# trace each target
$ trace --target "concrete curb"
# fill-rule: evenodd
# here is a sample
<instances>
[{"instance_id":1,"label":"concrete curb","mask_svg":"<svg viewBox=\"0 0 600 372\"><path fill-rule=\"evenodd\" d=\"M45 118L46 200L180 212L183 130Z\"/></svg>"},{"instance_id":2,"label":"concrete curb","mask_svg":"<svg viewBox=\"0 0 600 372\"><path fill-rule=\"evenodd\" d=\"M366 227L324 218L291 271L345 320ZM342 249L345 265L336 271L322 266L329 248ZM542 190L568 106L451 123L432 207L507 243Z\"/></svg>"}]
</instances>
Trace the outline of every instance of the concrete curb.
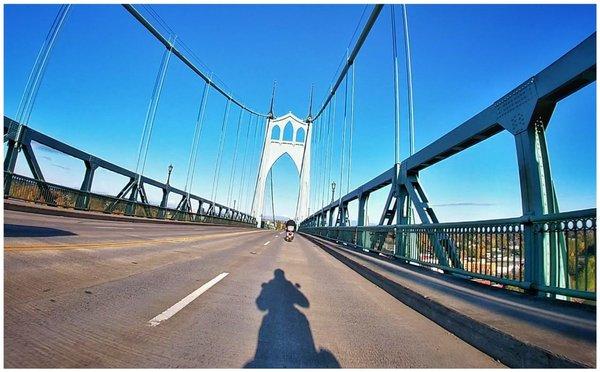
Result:
<instances>
[{"instance_id":1,"label":"concrete curb","mask_svg":"<svg viewBox=\"0 0 600 372\"><path fill-rule=\"evenodd\" d=\"M9 210L21 212L68 217L99 220L142 223L169 224L195 226L216 226L247 229L253 228L251 227L239 226L223 225L208 223L165 220L154 219L106 214L91 212L72 210L55 207L50 207L24 204L11 202L5 199L3 205L5 210Z\"/></svg>"},{"instance_id":2,"label":"concrete curb","mask_svg":"<svg viewBox=\"0 0 600 372\"><path fill-rule=\"evenodd\" d=\"M382 275L339 252L337 248L329 247L321 239L305 234L301 234L306 238L359 274L379 287L406 305L410 307L466 342L504 364L513 368L593 368L593 366L574 361L566 357L517 339L513 336L474 319L412 290Z\"/></svg>"}]
</instances>

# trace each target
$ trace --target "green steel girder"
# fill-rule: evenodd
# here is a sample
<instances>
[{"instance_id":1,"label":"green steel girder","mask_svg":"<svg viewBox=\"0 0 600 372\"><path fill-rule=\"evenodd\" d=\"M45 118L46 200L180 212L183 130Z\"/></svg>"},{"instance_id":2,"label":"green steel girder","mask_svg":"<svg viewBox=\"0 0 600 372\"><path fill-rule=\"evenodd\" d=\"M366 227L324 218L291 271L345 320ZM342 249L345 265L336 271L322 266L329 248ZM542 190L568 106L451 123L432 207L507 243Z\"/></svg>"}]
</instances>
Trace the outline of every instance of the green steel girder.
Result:
<instances>
[{"instance_id":1,"label":"green steel girder","mask_svg":"<svg viewBox=\"0 0 600 372\"><path fill-rule=\"evenodd\" d=\"M130 180L117 196L118 199L124 199L126 194L130 192L139 178L140 185L148 184L163 190L163 201L160 206L166 207L166 201L171 192L182 196L188 194L184 191L166 184L135 173L119 166L80 150L21 124L9 118L4 115L4 140L7 144L7 152L4 162L4 171L13 173L19 152L22 148L35 179L43 179L42 172L30 146L31 140L62 153L83 161L86 167L86 173L82 182L81 191L86 191L92 187L94 171L99 167L126 177ZM189 194L189 198L198 201L200 205L205 204L213 204L220 207L225 207L193 194ZM236 210L237 221L243 217L254 222L254 217ZM132 200L137 200L138 193L147 203L145 192L138 190L139 184L133 192L135 196ZM88 201L86 198L77 201L77 207L86 210ZM118 201L108 206L106 212L110 213ZM5 187L5 193L10 187L10 181Z\"/></svg>"},{"instance_id":2,"label":"green steel girder","mask_svg":"<svg viewBox=\"0 0 600 372\"><path fill-rule=\"evenodd\" d=\"M393 218L392 212L396 212L396 222L401 224L409 218L408 204L413 203L423 224L438 223L437 219L418 181L419 171L468 148L504 130L514 134L517 154L523 213L523 217L536 218L559 211L550 169L550 163L544 133L557 102L596 80L596 33L594 33L546 68L526 81L473 117L402 162L399 171L396 166L341 198L339 202L353 200L360 197L359 206L359 226L365 223L366 196L371 192L393 182L380 223L382 225ZM524 224L524 238L526 242L526 264L525 271L526 281L531 282L533 287L563 286L567 284L566 261L566 249L564 237L557 239L553 237L533 233L531 224ZM442 236L433 240L439 259L444 260L446 247L454 267L460 267L456 249L451 241ZM333 210L333 205L328 205L302 222L300 227L314 225L313 219ZM440 262L444 267L449 264ZM397 241L400 246L405 244Z\"/></svg>"}]
</instances>

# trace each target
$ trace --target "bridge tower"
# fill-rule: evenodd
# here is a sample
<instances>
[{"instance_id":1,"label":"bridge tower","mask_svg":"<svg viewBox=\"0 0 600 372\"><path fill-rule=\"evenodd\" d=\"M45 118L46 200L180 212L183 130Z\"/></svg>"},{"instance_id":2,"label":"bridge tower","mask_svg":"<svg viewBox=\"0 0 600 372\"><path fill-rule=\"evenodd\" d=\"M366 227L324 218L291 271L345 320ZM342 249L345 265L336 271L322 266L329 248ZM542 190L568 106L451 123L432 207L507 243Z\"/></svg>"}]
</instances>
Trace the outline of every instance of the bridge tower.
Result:
<instances>
[{"instance_id":1,"label":"bridge tower","mask_svg":"<svg viewBox=\"0 0 600 372\"><path fill-rule=\"evenodd\" d=\"M297 200L295 220L301 221L308 217L310 179L311 125L310 119L303 121L291 113L276 118L268 117L263 148L252 209L252 214L256 219L259 227L262 219L261 215L264 204L264 195L267 175L275 162L285 154L289 155L293 161L299 173L300 182L298 199ZM291 127L292 138L284 138L284 132L288 133Z\"/></svg>"}]
</instances>

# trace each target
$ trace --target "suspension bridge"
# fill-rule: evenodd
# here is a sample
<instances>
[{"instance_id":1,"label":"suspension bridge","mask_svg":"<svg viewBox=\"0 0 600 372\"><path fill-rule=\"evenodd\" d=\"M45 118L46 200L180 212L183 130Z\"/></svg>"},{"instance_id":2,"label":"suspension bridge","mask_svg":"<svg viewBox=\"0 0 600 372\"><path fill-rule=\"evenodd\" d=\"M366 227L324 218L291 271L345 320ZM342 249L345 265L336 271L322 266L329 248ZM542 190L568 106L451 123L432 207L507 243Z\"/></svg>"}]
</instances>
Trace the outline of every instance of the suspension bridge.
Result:
<instances>
[{"instance_id":1,"label":"suspension bridge","mask_svg":"<svg viewBox=\"0 0 600 372\"><path fill-rule=\"evenodd\" d=\"M74 5L61 6L35 60L14 118L4 115L4 363L6 367L463 367L596 367L596 208L560 211L550 164L546 133L558 103L596 81L596 33L590 34L532 76L524 76L511 90L423 148L416 149L409 17L410 5L368 5L322 104L316 105L311 89L306 115L276 113L277 90L274 84L267 113L252 108L232 93L151 7L125 5L121 7L162 49L139 141L133 170L31 127L31 115L53 50ZM502 219L461 222L441 222L419 173L502 132L512 137L518 165L521 215ZM355 64L375 25L390 16L394 126L394 158L364 184L351 185L356 126ZM148 157L165 82L174 59L204 84L188 146L184 185L171 184L172 165L164 182L147 175ZM275 219L272 166L288 155L300 178L294 217L300 232L291 243L283 242L284 232L268 228ZM83 165L84 173L78 188L50 181L39 160L40 147L69 157ZM219 127L215 159L203 158L202 139L207 125ZM402 159L401 78L406 77L408 156ZM122 180L114 194L98 191L98 172L111 172ZM370 196L383 191L386 197L381 211L369 206ZM213 166L211 175L196 173L203 161ZM193 191L198 183L209 183L204 194ZM224 102L224 109L210 104L217 99Z\"/></svg>"}]
</instances>

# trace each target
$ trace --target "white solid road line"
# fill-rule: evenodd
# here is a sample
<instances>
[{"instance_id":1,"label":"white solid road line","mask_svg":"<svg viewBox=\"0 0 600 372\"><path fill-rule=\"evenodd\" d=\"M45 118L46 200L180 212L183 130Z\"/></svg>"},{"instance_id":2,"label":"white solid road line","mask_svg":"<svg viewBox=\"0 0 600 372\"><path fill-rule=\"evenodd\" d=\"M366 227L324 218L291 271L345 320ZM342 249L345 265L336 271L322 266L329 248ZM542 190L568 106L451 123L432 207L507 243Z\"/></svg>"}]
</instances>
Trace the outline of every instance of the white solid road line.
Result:
<instances>
[{"instance_id":1,"label":"white solid road line","mask_svg":"<svg viewBox=\"0 0 600 372\"><path fill-rule=\"evenodd\" d=\"M224 278L229 274L225 272L220 274L194 291L171 307L149 321L150 326L157 326L163 321L167 320L178 312L198 297Z\"/></svg>"},{"instance_id":2,"label":"white solid road line","mask_svg":"<svg viewBox=\"0 0 600 372\"><path fill-rule=\"evenodd\" d=\"M270 242L271 241L267 241L267 242L263 244L265 246L269 244Z\"/></svg>"}]
</instances>

